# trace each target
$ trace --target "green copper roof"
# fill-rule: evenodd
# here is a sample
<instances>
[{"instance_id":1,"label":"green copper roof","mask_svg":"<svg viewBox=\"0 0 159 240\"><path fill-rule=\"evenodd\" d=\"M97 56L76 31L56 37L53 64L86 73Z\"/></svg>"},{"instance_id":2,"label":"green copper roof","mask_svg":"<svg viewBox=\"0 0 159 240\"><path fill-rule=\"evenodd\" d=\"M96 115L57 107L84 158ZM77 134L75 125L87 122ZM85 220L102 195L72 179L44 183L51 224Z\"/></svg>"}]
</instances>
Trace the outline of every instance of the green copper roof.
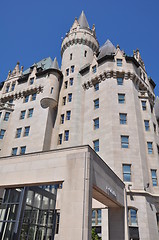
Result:
<instances>
[{"instance_id":1,"label":"green copper roof","mask_svg":"<svg viewBox=\"0 0 159 240\"><path fill-rule=\"evenodd\" d=\"M30 69L31 69L35 66L38 68L36 69L40 68L44 71L45 70L50 69L50 68L59 70L59 68L58 63L56 57L53 62L52 60L49 56L48 58L45 58L36 63L33 64L30 68L26 69L23 73L23 75L30 73Z\"/></svg>"}]
</instances>

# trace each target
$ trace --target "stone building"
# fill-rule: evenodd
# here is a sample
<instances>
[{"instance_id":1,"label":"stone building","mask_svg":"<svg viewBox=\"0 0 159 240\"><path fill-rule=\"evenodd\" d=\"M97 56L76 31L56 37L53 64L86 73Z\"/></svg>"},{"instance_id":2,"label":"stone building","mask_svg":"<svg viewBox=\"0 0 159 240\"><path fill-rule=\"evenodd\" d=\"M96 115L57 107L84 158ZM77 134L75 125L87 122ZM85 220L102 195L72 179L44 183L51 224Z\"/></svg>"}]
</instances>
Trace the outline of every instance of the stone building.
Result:
<instances>
[{"instance_id":1,"label":"stone building","mask_svg":"<svg viewBox=\"0 0 159 240\"><path fill-rule=\"evenodd\" d=\"M144 63L137 48L131 57L107 40L100 48L97 38L94 25L90 28L83 11L77 21L77 18L63 40L61 47L62 64L60 69L55 57L54 61L49 57L33 64L29 69L25 70L17 64L14 70L9 72L7 79L0 86L0 179L1 195L0 218L0 236L2 240L23 239L44 239L67 240L76 239L82 240L91 239L91 225L95 226L97 233L104 240L130 239L153 240L159 239L158 231L159 217L159 202L158 171L159 167L158 154L159 150L158 107L158 98L154 110L155 98L154 92L155 84L153 80L147 76Z\"/></svg>"}]
</instances>

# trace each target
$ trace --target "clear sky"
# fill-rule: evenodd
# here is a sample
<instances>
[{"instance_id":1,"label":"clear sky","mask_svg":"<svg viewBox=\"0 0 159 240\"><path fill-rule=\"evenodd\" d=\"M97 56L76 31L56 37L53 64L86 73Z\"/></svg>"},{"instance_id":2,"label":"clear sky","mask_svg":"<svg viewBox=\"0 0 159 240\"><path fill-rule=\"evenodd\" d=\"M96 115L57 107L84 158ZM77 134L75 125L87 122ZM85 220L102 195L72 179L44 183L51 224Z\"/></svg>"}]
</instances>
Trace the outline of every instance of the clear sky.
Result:
<instances>
[{"instance_id":1,"label":"clear sky","mask_svg":"<svg viewBox=\"0 0 159 240\"><path fill-rule=\"evenodd\" d=\"M83 1L63 0L59 1L55 0L0 0L0 81L4 81L6 79L9 69L13 70L18 60L25 70L34 63L46 57L50 56L52 59L56 56L59 63L61 62L60 51L61 40L72 25L76 16L78 18L82 10L84 10L86 16L90 27L95 23L97 38L101 46L109 38L115 46L119 44L121 49L125 51L127 55L133 55L133 50L139 48L141 56L145 63L147 73L155 82L157 86L155 91L156 95L159 95L159 15L159 0L108 0L87 0Z\"/></svg>"}]
</instances>

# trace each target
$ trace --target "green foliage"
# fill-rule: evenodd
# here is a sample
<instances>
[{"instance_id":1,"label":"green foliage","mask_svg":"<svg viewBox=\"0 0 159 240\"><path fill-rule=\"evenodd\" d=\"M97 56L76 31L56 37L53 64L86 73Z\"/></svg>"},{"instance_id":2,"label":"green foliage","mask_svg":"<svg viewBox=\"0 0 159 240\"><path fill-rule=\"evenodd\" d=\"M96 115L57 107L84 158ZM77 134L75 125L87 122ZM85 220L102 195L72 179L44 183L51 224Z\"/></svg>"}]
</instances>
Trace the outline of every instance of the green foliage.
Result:
<instances>
[{"instance_id":1,"label":"green foliage","mask_svg":"<svg viewBox=\"0 0 159 240\"><path fill-rule=\"evenodd\" d=\"M98 235L95 230L95 228L92 228L92 240L101 240L101 239Z\"/></svg>"}]
</instances>

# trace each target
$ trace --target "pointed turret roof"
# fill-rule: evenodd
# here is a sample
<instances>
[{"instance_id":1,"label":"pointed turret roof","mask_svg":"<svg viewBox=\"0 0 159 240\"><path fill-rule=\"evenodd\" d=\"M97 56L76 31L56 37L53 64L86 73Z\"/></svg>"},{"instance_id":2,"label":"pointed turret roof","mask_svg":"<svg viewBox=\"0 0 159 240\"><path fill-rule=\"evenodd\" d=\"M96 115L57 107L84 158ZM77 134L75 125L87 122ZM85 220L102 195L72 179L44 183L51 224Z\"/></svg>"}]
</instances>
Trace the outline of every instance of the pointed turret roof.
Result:
<instances>
[{"instance_id":1,"label":"pointed turret roof","mask_svg":"<svg viewBox=\"0 0 159 240\"><path fill-rule=\"evenodd\" d=\"M57 63L57 58L55 57L53 62L52 63L51 68L59 70L58 61Z\"/></svg>"},{"instance_id":2,"label":"pointed turret roof","mask_svg":"<svg viewBox=\"0 0 159 240\"><path fill-rule=\"evenodd\" d=\"M111 42L109 39L104 43L103 47L102 45L99 51L99 54L98 59L99 59L107 55L111 55L115 53L116 52L116 48L115 47Z\"/></svg>"},{"instance_id":3,"label":"pointed turret roof","mask_svg":"<svg viewBox=\"0 0 159 240\"><path fill-rule=\"evenodd\" d=\"M83 10L78 20L78 22L81 28L89 28L89 26L88 22L84 13L84 12Z\"/></svg>"}]
</instances>

